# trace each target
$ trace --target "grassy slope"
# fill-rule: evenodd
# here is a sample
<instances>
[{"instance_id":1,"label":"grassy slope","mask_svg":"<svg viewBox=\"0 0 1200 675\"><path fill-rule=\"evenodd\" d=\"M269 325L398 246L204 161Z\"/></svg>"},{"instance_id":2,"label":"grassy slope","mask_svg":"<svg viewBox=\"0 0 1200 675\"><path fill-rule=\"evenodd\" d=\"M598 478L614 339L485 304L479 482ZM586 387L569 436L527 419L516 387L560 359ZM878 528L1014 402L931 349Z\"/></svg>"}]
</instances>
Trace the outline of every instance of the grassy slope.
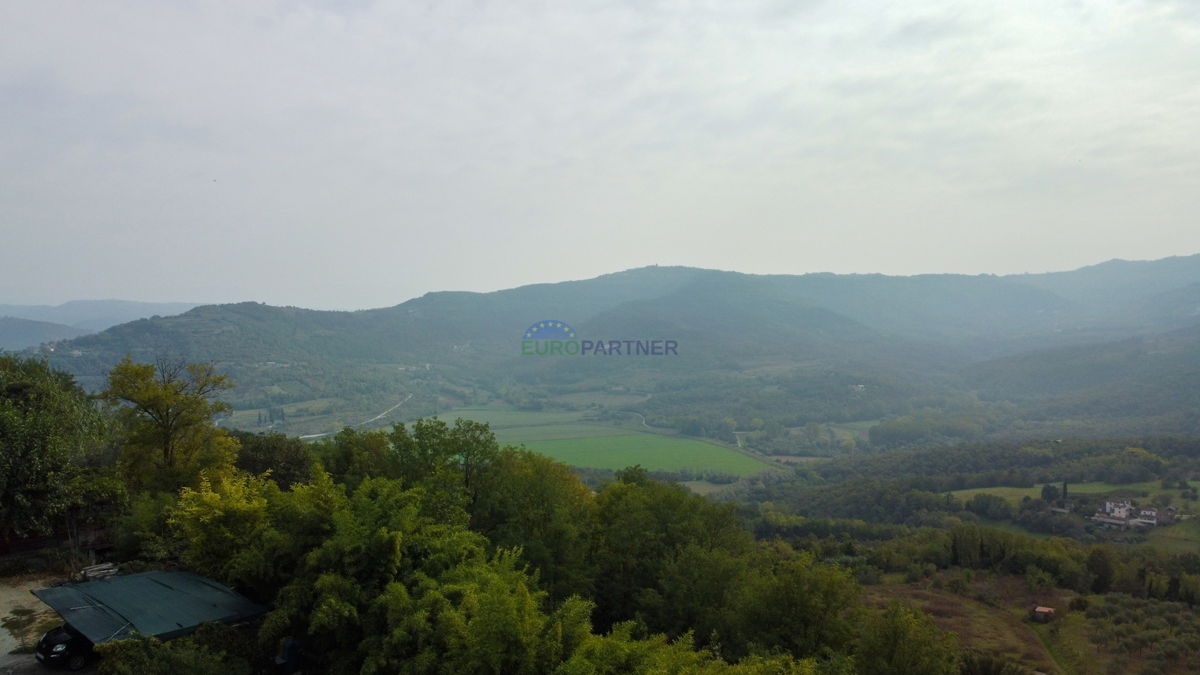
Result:
<instances>
[{"instance_id":1,"label":"grassy slope","mask_svg":"<svg viewBox=\"0 0 1200 675\"><path fill-rule=\"evenodd\" d=\"M1025 611L1018 608L1019 599L1011 606L992 606L969 597L920 585L884 584L864 587L864 601L870 605L882 605L891 600L901 600L910 603L931 615L940 628L957 633L962 644L971 648L1012 657L1037 670L1048 673L1070 672L1060 668L1057 662L1027 621L1022 620ZM1000 579L995 582L1007 591L1024 586L1021 580ZM1002 597L1013 598L1014 594L1007 592ZM978 587L990 582L978 582ZM1015 597L1024 597L1024 592Z\"/></svg>"},{"instance_id":2,"label":"grassy slope","mask_svg":"<svg viewBox=\"0 0 1200 675\"><path fill-rule=\"evenodd\" d=\"M526 444L529 449L555 458L574 466L619 469L638 464L649 470L709 469L739 475L746 475L771 468L767 464L729 449L695 440L651 434L636 433L627 435L531 442Z\"/></svg>"},{"instance_id":3,"label":"grassy slope","mask_svg":"<svg viewBox=\"0 0 1200 675\"><path fill-rule=\"evenodd\" d=\"M1153 530L1147 535L1147 543L1170 553L1195 553L1200 552L1200 521L1190 519L1168 527L1160 527Z\"/></svg>"},{"instance_id":4,"label":"grassy slope","mask_svg":"<svg viewBox=\"0 0 1200 675\"><path fill-rule=\"evenodd\" d=\"M628 429L599 425L577 424L558 424L552 425L508 428L496 430L497 438L501 444L515 444L573 439L635 435L639 432Z\"/></svg>"},{"instance_id":5,"label":"grassy slope","mask_svg":"<svg viewBox=\"0 0 1200 675\"><path fill-rule=\"evenodd\" d=\"M511 406L492 405L455 408L441 415L441 419L452 420L459 417L489 424L502 444L523 444L529 449L555 458L574 466L619 469L638 464L650 470L706 469L744 475L771 468L768 464L728 448L692 439L643 432L633 429L589 423L583 419L584 412L530 412L514 410Z\"/></svg>"},{"instance_id":6,"label":"grassy slope","mask_svg":"<svg viewBox=\"0 0 1200 675\"><path fill-rule=\"evenodd\" d=\"M1163 490L1159 481L1148 482L1122 485L1101 482L1068 484L1068 493L1090 494L1123 491L1133 491L1146 492L1151 496L1162 493L1172 494L1178 496L1179 490ZM1037 498L1041 496L1042 484L1029 488L1004 487L978 488L954 491L952 494L961 499L966 500L977 494L984 493L1003 497L1016 507L1024 497Z\"/></svg>"},{"instance_id":7,"label":"grassy slope","mask_svg":"<svg viewBox=\"0 0 1200 675\"><path fill-rule=\"evenodd\" d=\"M893 600L907 601L929 613L942 629L957 633L963 646L987 652L1009 655L1037 671L1057 675L1098 675L1108 672L1110 663L1118 654L1109 649L1097 649L1087 638L1091 628L1081 613L1069 611L1068 605L1074 593L1057 589L1031 590L1022 578L979 574L964 595L934 588L928 579L916 584L902 584L890 574L890 583L864 587L863 601L868 605L879 606ZM1036 604L1054 607L1061 616L1052 624L1039 624L1028 620L1029 608ZM1150 662L1151 649L1139 654L1128 654L1129 663L1123 673L1140 673ZM1156 670L1159 675L1174 675L1189 672L1182 658ZM1093 605L1104 602L1101 596L1090 596L1089 600ZM941 580L946 581L952 575L943 571Z\"/></svg>"}]
</instances>

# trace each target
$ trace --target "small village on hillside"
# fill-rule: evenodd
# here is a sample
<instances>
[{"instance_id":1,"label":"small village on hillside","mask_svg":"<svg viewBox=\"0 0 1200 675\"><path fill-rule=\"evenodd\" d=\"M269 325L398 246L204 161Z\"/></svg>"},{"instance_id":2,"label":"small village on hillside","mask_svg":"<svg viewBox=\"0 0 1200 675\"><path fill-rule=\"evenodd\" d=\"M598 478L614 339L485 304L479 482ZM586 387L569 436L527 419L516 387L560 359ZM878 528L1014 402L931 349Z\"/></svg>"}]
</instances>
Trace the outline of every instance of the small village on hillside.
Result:
<instances>
[{"instance_id":1,"label":"small village on hillside","mask_svg":"<svg viewBox=\"0 0 1200 675\"><path fill-rule=\"evenodd\" d=\"M1120 528L1151 528L1175 523L1179 519L1175 507L1169 506L1161 510L1152 506L1135 506L1127 499L1105 501L1102 510L1098 510L1091 520L1104 526L1114 526Z\"/></svg>"}]
</instances>

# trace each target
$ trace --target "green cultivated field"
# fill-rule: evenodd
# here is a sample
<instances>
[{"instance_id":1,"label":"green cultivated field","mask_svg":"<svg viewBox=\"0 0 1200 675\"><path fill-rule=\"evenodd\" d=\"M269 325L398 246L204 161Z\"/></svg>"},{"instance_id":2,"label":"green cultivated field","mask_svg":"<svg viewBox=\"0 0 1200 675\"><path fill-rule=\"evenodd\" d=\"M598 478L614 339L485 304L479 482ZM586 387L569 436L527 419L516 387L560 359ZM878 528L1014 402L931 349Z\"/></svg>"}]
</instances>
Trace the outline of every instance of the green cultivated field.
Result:
<instances>
[{"instance_id":1,"label":"green cultivated field","mask_svg":"<svg viewBox=\"0 0 1200 675\"><path fill-rule=\"evenodd\" d=\"M1068 493L1088 494L1121 491L1145 491L1151 496L1162 493L1170 493L1178 496L1179 490L1163 490L1159 481L1120 485L1100 482L1086 483L1068 483ZM1043 484L1028 488L1004 487L978 488L954 491L952 494L965 501L977 494L983 493L999 496L1004 498L1014 505L1019 505L1023 497L1040 498ZM1057 487L1061 487L1061 483L1054 483Z\"/></svg>"},{"instance_id":2,"label":"green cultivated field","mask_svg":"<svg viewBox=\"0 0 1200 675\"><path fill-rule=\"evenodd\" d=\"M1165 527L1158 527L1150 531L1147 537L1147 543L1170 553L1195 553L1200 552L1200 521L1193 518Z\"/></svg>"},{"instance_id":3,"label":"green cultivated field","mask_svg":"<svg viewBox=\"0 0 1200 675\"><path fill-rule=\"evenodd\" d=\"M637 433L617 436L565 439L525 443L528 449L554 458L574 466L619 469L638 464L649 470L709 469L740 475L746 475L767 469L768 466L750 457L722 447L694 440L646 433Z\"/></svg>"},{"instance_id":4,"label":"green cultivated field","mask_svg":"<svg viewBox=\"0 0 1200 675\"><path fill-rule=\"evenodd\" d=\"M731 449L693 439L643 432L636 429L602 425L582 420L584 412L527 412L514 410L510 406L494 406L457 407L438 416L449 423L459 417L479 422L487 422L501 444L524 445L530 450L549 456L574 466L597 468L619 469L638 464L649 470L705 469L745 476L771 467L767 464Z\"/></svg>"},{"instance_id":5,"label":"green cultivated field","mask_svg":"<svg viewBox=\"0 0 1200 675\"><path fill-rule=\"evenodd\" d=\"M529 412L516 410L511 406L492 405L488 406L468 406L452 409L439 414L439 418L449 423L458 418L489 423L493 431L500 429L533 426L545 426L575 423L580 420L584 413L576 411L564 412Z\"/></svg>"},{"instance_id":6,"label":"green cultivated field","mask_svg":"<svg viewBox=\"0 0 1200 675\"><path fill-rule=\"evenodd\" d=\"M577 424L554 425L494 429L498 440L502 444L513 444L528 443L538 441L553 441L567 439L623 436L628 435L646 435L633 430L599 425Z\"/></svg>"}]
</instances>

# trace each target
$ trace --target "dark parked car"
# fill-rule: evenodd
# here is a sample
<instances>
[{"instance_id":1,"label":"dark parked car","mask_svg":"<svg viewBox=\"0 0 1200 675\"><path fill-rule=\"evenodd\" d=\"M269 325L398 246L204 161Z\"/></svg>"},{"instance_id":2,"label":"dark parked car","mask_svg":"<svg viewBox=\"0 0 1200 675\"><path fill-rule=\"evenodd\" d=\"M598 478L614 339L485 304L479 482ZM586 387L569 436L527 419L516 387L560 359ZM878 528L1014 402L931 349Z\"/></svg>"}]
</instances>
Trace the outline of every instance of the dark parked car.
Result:
<instances>
[{"instance_id":1,"label":"dark parked car","mask_svg":"<svg viewBox=\"0 0 1200 675\"><path fill-rule=\"evenodd\" d=\"M92 642L68 624L65 624L48 632L39 640L35 654L38 661L49 666L64 666L72 671L82 669L95 655Z\"/></svg>"}]
</instances>

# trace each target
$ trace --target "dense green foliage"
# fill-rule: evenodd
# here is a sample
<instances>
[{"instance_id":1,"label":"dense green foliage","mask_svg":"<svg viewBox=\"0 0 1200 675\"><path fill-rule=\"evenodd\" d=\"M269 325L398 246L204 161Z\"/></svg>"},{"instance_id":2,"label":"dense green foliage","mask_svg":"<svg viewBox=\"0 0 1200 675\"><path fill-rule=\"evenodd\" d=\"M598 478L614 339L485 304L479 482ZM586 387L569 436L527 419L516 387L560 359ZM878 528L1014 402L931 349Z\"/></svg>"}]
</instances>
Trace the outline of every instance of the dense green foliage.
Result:
<instances>
[{"instance_id":1,"label":"dense green foliage","mask_svg":"<svg viewBox=\"0 0 1200 675\"><path fill-rule=\"evenodd\" d=\"M212 418L230 407L216 398L222 392L233 387L226 376L217 374L212 364L189 364L182 360L159 357L154 365L134 363L128 355L110 372L108 388L101 394L110 406L112 415L121 423L125 436L121 448L120 466L136 488L172 492L193 482L201 471L224 471L232 464L237 452L237 444L224 430L213 427Z\"/></svg>"},{"instance_id":2,"label":"dense green foliage","mask_svg":"<svg viewBox=\"0 0 1200 675\"><path fill-rule=\"evenodd\" d=\"M128 395L129 409L115 411L117 452L69 459L72 475L84 478L58 512L80 514L98 505L119 535L119 551L127 568L180 567L222 581L272 609L261 623L244 630L212 625L190 638L163 644L147 638L105 647L104 672L247 673L261 668L283 638L300 639L306 673L802 673L808 675L883 675L1019 673L1018 665L969 650L925 613L901 602L865 604L863 584L878 584L885 575L966 595L976 574L1017 579L1033 592L1110 595L1086 615L1101 648L1146 651L1173 668L1190 658L1192 605L1200 604L1200 554L1126 545L1129 535L1076 527L1107 493L1079 489L1076 480L1156 481L1155 502L1190 501L1200 443L1183 437L952 446L811 464L792 473L761 476L733 485L722 501L710 500L633 466L587 488L567 466L523 449L501 447L485 423L423 419L385 429L347 429L309 445L280 434L219 433L210 391L171 389L169 372L130 365L117 375L139 383L139 396L183 409L192 427L184 439L224 439L228 461L187 463L163 480L162 434ZM950 490L1004 485L1031 489L1024 501L976 491L960 498ZM128 503L103 491L107 479L133 491ZM15 359L14 364L68 386L71 380ZM1016 531L1024 526L1072 536L1038 537ZM1003 600L977 591L978 602L995 605ZM1152 613L1177 617L1163 629ZM193 368L193 378L215 376L211 369Z\"/></svg>"},{"instance_id":3,"label":"dense green foliage","mask_svg":"<svg viewBox=\"0 0 1200 675\"><path fill-rule=\"evenodd\" d=\"M455 672L534 673L595 668L614 648L631 649L631 633L619 623L643 616L647 628L684 641L645 643L647 663L675 654L706 616L720 616L703 639L707 644L721 634L722 653L741 658L763 649L796 657L827 657L847 648L855 634L845 614L852 611L857 587L847 573L778 547L757 548L727 506L713 505L677 487L651 481L639 470L628 471L594 497L565 467L527 452L498 448L485 427L460 421L451 427L434 419L387 432L345 432L316 448L331 463L333 475L318 469L315 482L281 490L272 480L243 474L185 489L169 511L183 565L238 587L274 605L259 633L265 645L287 636L303 636L314 666L330 672ZM696 555L724 556L741 570L713 606L707 589L679 584ZM801 663L778 659L746 661L750 672L804 669ZM713 658L688 649L686 662L699 669ZM593 614L615 631L603 638L592 634Z\"/></svg>"},{"instance_id":4,"label":"dense green foliage","mask_svg":"<svg viewBox=\"0 0 1200 675\"><path fill-rule=\"evenodd\" d=\"M214 427L213 387L194 386L215 375L207 368L138 367L128 361L113 374L109 398L127 407L110 409L119 423L120 468L135 498L113 512L128 565L181 567L225 582L273 608L253 636L217 624L166 645L148 637L102 647L104 673L251 673L281 638L301 638L306 669L334 673L802 673L859 674L855 659L876 659L889 649L887 635L900 636L916 663L956 663L958 651L941 652L945 638L925 635L909 614L890 609L858 627L862 616L876 616L858 604L859 587L849 570L778 542L756 542L731 505L713 503L677 485L654 481L640 468L627 469L593 493L566 466L524 450L499 447L487 426L459 419L452 426L434 418L376 431L346 430L310 446L277 434L220 434ZM166 479L169 451L189 454L186 443L215 437L228 440L230 463L179 462ZM81 467L81 473L113 471L118 463L112 455L108 469Z\"/></svg>"},{"instance_id":5,"label":"dense green foliage","mask_svg":"<svg viewBox=\"0 0 1200 675\"><path fill-rule=\"evenodd\" d=\"M275 481L281 489L287 490L294 484L312 481L315 459L311 451L302 440L276 432L252 434L247 432L234 431L231 435L240 445L236 461L236 468L254 475L261 475L269 471L271 479Z\"/></svg>"},{"instance_id":6,"label":"dense green foliage","mask_svg":"<svg viewBox=\"0 0 1200 675\"><path fill-rule=\"evenodd\" d=\"M103 675L248 675L252 672L249 664L254 648L238 631L221 623L211 622L204 624L191 636L164 643L152 637L141 637L98 645L97 650L102 656L98 672Z\"/></svg>"},{"instance_id":7,"label":"dense green foliage","mask_svg":"<svg viewBox=\"0 0 1200 675\"><path fill-rule=\"evenodd\" d=\"M124 500L122 486L108 473L100 471L86 472L84 468L105 442L108 426L93 404L67 373L53 369L45 362L0 354L0 536L46 534L58 526L60 517L82 514L92 505L99 512L103 505Z\"/></svg>"},{"instance_id":8,"label":"dense green foliage","mask_svg":"<svg viewBox=\"0 0 1200 675\"><path fill-rule=\"evenodd\" d=\"M1133 438L1093 439L1070 438L1051 441L1035 441L1024 443L992 443L964 444L888 453L881 456L848 457L809 466L812 477L832 483L854 478L911 476L930 479L927 484L931 490L951 490L1002 485L1023 486L1066 479L1072 482L1100 481L1118 483L1141 482L1191 470L1200 456L1200 437L1150 436Z\"/></svg>"}]
</instances>

